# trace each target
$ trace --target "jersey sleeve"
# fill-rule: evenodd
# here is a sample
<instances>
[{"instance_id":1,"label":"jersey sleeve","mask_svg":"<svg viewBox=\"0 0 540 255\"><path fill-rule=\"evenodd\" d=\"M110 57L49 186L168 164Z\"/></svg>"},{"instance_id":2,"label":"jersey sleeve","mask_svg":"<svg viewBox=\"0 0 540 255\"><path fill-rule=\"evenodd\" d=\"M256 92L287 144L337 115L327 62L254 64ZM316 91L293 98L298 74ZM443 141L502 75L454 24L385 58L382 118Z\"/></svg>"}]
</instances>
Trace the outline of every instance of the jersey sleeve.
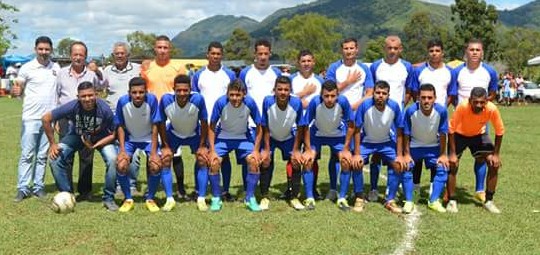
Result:
<instances>
[{"instance_id":1,"label":"jersey sleeve","mask_svg":"<svg viewBox=\"0 0 540 255\"><path fill-rule=\"evenodd\" d=\"M377 69L380 64L381 64L382 60L378 60L371 64L370 69L374 82L377 82L378 80L376 74Z\"/></svg>"},{"instance_id":2,"label":"jersey sleeve","mask_svg":"<svg viewBox=\"0 0 540 255\"><path fill-rule=\"evenodd\" d=\"M425 66L419 66L421 67L414 68L413 73L413 77L411 83L411 91L415 93L416 93L419 91L420 83L419 78L422 71L424 67Z\"/></svg>"},{"instance_id":3,"label":"jersey sleeve","mask_svg":"<svg viewBox=\"0 0 540 255\"><path fill-rule=\"evenodd\" d=\"M268 127L268 114L267 112L271 105L272 101L272 96L268 96L264 98L263 105L261 120L261 125L264 127Z\"/></svg>"},{"instance_id":4,"label":"jersey sleeve","mask_svg":"<svg viewBox=\"0 0 540 255\"><path fill-rule=\"evenodd\" d=\"M261 118L259 112L259 111L255 102L251 97L246 96L244 100L244 102L249 109L250 111L250 115L255 125L261 125Z\"/></svg>"},{"instance_id":5,"label":"jersey sleeve","mask_svg":"<svg viewBox=\"0 0 540 255\"><path fill-rule=\"evenodd\" d=\"M170 94L164 94L159 103L159 111L161 116L164 121L167 120L167 116L165 110L169 103L170 99Z\"/></svg>"},{"instance_id":6,"label":"jersey sleeve","mask_svg":"<svg viewBox=\"0 0 540 255\"><path fill-rule=\"evenodd\" d=\"M52 110L51 113L53 122L54 121L56 121L60 119L66 118L71 115L74 115L75 111L76 107L77 109L78 100L73 100L69 102Z\"/></svg>"},{"instance_id":7,"label":"jersey sleeve","mask_svg":"<svg viewBox=\"0 0 540 255\"><path fill-rule=\"evenodd\" d=\"M200 121L204 121L207 122L208 120L208 113L206 107L205 101L203 96L199 94L193 94L196 95L195 105L197 106L199 110L198 117Z\"/></svg>"},{"instance_id":8,"label":"jersey sleeve","mask_svg":"<svg viewBox=\"0 0 540 255\"><path fill-rule=\"evenodd\" d=\"M447 67L451 75L451 80L449 85L448 83L447 94L447 95L452 96L457 96L458 89L457 82L457 73L453 71L450 67Z\"/></svg>"},{"instance_id":9,"label":"jersey sleeve","mask_svg":"<svg viewBox=\"0 0 540 255\"><path fill-rule=\"evenodd\" d=\"M413 87L412 82L413 82L414 74L412 64L406 61L404 62L407 70L407 77L405 82L405 86L406 90L412 91Z\"/></svg>"},{"instance_id":10,"label":"jersey sleeve","mask_svg":"<svg viewBox=\"0 0 540 255\"><path fill-rule=\"evenodd\" d=\"M203 70L202 68L201 70L197 71L192 77L191 83L192 85L192 91L201 93L200 92L199 85L198 83L200 75Z\"/></svg>"},{"instance_id":11,"label":"jersey sleeve","mask_svg":"<svg viewBox=\"0 0 540 255\"><path fill-rule=\"evenodd\" d=\"M336 71L338 67L338 62L334 62L336 63L333 63L328 67L326 75L326 80L330 80L337 83Z\"/></svg>"},{"instance_id":12,"label":"jersey sleeve","mask_svg":"<svg viewBox=\"0 0 540 255\"><path fill-rule=\"evenodd\" d=\"M115 125L120 126L125 126L125 120L123 114L123 110L122 110L125 105L125 104L129 102L129 97L127 96L122 96L118 101L115 113Z\"/></svg>"},{"instance_id":13,"label":"jersey sleeve","mask_svg":"<svg viewBox=\"0 0 540 255\"><path fill-rule=\"evenodd\" d=\"M306 125L310 125L310 123L315 119L317 104L318 106L319 97L314 97L310 102L304 116L304 123L306 123Z\"/></svg>"},{"instance_id":14,"label":"jersey sleeve","mask_svg":"<svg viewBox=\"0 0 540 255\"><path fill-rule=\"evenodd\" d=\"M226 94L218 99L214 105L211 116L211 123L216 123L219 121L223 109L227 103L228 102L227 99Z\"/></svg>"},{"instance_id":15,"label":"jersey sleeve","mask_svg":"<svg viewBox=\"0 0 540 255\"><path fill-rule=\"evenodd\" d=\"M307 125L307 123L304 123L303 113L303 109L301 100L300 99L295 97L291 97L292 106L296 113L296 118L295 122L298 127Z\"/></svg>"},{"instance_id":16,"label":"jersey sleeve","mask_svg":"<svg viewBox=\"0 0 540 255\"><path fill-rule=\"evenodd\" d=\"M153 125L154 124L156 124L162 121L162 117L159 110L159 105L156 97L152 94L148 93L147 95L147 99L150 107L151 113L151 117Z\"/></svg>"},{"instance_id":17,"label":"jersey sleeve","mask_svg":"<svg viewBox=\"0 0 540 255\"><path fill-rule=\"evenodd\" d=\"M360 62L360 66L364 71L366 75L364 82L364 88L373 88L374 86L374 79L371 71L365 64L361 63Z\"/></svg>"},{"instance_id":18,"label":"jersey sleeve","mask_svg":"<svg viewBox=\"0 0 540 255\"><path fill-rule=\"evenodd\" d=\"M350 104L346 98L342 96L339 96L338 98L338 102L340 105L343 111L342 120L345 123L353 122L352 110Z\"/></svg>"},{"instance_id":19,"label":"jersey sleeve","mask_svg":"<svg viewBox=\"0 0 540 255\"><path fill-rule=\"evenodd\" d=\"M396 128L403 128L403 113L400 108L398 103L390 99L389 98L388 105L393 111L394 111L395 115L393 123Z\"/></svg>"},{"instance_id":20,"label":"jersey sleeve","mask_svg":"<svg viewBox=\"0 0 540 255\"><path fill-rule=\"evenodd\" d=\"M488 71L490 75L490 82L488 88L488 92L497 92L498 90L498 77L496 72L493 68L489 67L488 70Z\"/></svg>"},{"instance_id":21,"label":"jersey sleeve","mask_svg":"<svg viewBox=\"0 0 540 255\"><path fill-rule=\"evenodd\" d=\"M435 106L435 110L439 113L440 117L440 121L438 129L438 133L441 134L447 134L448 132L448 113L445 107L441 105L437 104Z\"/></svg>"},{"instance_id":22,"label":"jersey sleeve","mask_svg":"<svg viewBox=\"0 0 540 255\"><path fill-rule=\"evenodd\" d=\"M402 124L404 135L406 135L410 136L412 132L411 131L411 127L412 125L411 120L411 116L413 115L417 108L416 106L417 104L415 103L406 109L404 115L402 122L404 122Z\"/></svg>"},{"instance_id":23,"label":"jersey sleeve","mask_svg":"<svg viewBox=\"0 0 540 255\"><path fill-rule=\"evenodd\" d=\"M250 67L249 66L241 70L239 77L239 78L244 84L245 87L246 85L246 77L248 70L249 72Z\"/></svg>"},{"instance_id":24,"label":"jersey sleeve","mask_svg":"<svg viewBox=\"0 0 540 255\"><path fill-rule=\"evenodd\" d=\"M370 102L370 100L366 100L361 103L356 112L355 119L355 124L356 128L362 128L362 127L364 123L364 114L366 111L368 106L368 102Z\"/></svg>"}]
</instances>

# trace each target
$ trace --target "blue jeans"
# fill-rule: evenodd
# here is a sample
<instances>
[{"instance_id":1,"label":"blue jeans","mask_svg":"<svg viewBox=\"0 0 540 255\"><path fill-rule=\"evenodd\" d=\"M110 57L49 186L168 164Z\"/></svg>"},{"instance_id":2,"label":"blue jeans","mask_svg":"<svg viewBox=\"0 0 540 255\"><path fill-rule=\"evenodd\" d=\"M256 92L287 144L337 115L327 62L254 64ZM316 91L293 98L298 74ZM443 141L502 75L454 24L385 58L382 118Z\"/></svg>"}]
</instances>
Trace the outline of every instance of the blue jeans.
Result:
<instances>
[{"instance_id":1,"label":"blue jeans","mask_svg":"<svg viewBox=\"0 0 540 255\"><path fill-rule=\"evenodd\" d=\"M54 160L51 161L52 173L59 191L73 192L73 186L69 177L71 169L69 162L73 162L74 153L84 148L84 145L78 135L67 135L62 138L59 144L62 150L58 157ZM103 193L103 201L113 201L114 199L116 176L116 169L117 149L114 144L109 144L97 149L100 153L104 161L106 166L105 183Z\"/></svg>"},{"instance_id":2,"label":"blue jeans","mask_svg":"<svg viewBox=\"0 0 540 255\"><path fill-rule=\"evenodd\" d=\"M18 180L17 189L26 194L30 194L30 185L33 179L32 193L35 193L44 189L44 182L47 159L47 153L49 146L49 144L43 128L41 120L23 120L21 134L21 155L18 167Z\"/></svg>"}]
</instances>

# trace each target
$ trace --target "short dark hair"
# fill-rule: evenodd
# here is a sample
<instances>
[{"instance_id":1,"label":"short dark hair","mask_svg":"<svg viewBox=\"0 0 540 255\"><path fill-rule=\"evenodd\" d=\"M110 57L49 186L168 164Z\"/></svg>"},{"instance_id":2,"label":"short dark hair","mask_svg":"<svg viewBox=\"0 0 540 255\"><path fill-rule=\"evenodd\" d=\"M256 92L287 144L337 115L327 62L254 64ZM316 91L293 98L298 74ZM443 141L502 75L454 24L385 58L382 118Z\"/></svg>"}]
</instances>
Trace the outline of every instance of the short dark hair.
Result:
<instances>
[{"instance_id":1,"label":"short dark hair","mask_svg":"<svg viewBox=\"0 0 540 255\"><path fill-rule=\"evenodd\" d=\"M475 87L471 90L470 97L471 98L475 97L478 98L483 97L487 97L487 92L484 88L480 87Z\"/></svg>"},{"instance_id":2,"label":"short dark hair","mask_svg":"<svg viewBox=\"0 0 540 255\"><path fill-rule=\"evenodd\" d=\"M85 56L88 56L88 51L87 47L85 43L81 41L73 41L70 45L70 52L69 50L70 55L71 55L73 47L76 45L80 45L84 47L85 51Z\"/></svg>"},{"instance_id":3,"label":"short dark hair","mask_svg":"<svg viewBox=\"0 0 540 255\"><path fill-rule=\"evenodd\" d=\"M304 49L300 51L297 58L299 60L301 59L299 58L309 55L313 57L314 57L313 53L309 50L308 49Z\"/></svg>"},{"instance_id":4,"label":"short dark hair","mask_svg":"<svg viewBox=\"0 0 540 255\"><path fill-rule=\"evenodd\" d=\"M178 74L174 79L174 85L179 84L179 83L191 85L191 80L188 75L182 74Z\"/></svg>"},{"instance_id":5,"label":"short dark hair","mask_svg":"<svg viewBox=\"0 0 540 255\"><path fill-rule=\"evenodd\" d=\"M388 90L388 92L390 91L390 87L389 83L383 80L380 80L376 82L374 86L374 90L378 88L380 89L384 89Z\"/></svg>"},{"instance_id":6,"label":"short dark hair","mask_svg":"<svg viewBox=\"0 0 540 255\"><path fill-rule=\"evenodd\" d=\"M254 45L254 50L257 51L257 47L259 46L263 46L269 48L271 51L271 45L270 41L269 41L266 39L260 39L256 41Z\"/></svg>"},{"instance_id":7,"label":"short dark hair","mask_svg":"<svg viewBox=\"0 0 540 255\"><path fill-rule=\"evenodd\" d=\"M242 80L240 79L233 79L229 84L227 88L227 92L231 91L232 90L241 91L245 93L246 92L246 88Z\"/></svg>"},{"instance_id":8,"label":"short dark hair","mask_svg":"<svg viewBox=\"0 0 540 255\"><path fill-rule=\"evenodd\" d=\"M466 49L467 49L469 45L474 43L475 44L477 43L482 45L483 48L483 41L481 39L477 38L472 38L466 43L465 48Z\"/></svg>"},{"instance_id":9,"label":"short dark hair","mask_svg":"<svg viewBox=\"0 0 540 255\"><path fill-rule=\"evenodd\" d=\"M326 80L321 86L321 95L324 90L329 91L337 90L338 88L336 82L335 82L331 80Z\"/></svg>"},{"instance_id":10,"label":"short dark hair","mask_svg":"<svg viewBox=\"0 0 540 255\"><path fill-rule=\"evenodd\" d=\"M216 48L221 50L222 53L223 51L223 46L220 42L214 41L213 41L209 43L207 50L207 52L210 52L211 48Z\"/></svg>"},{"instance_id":11,"label":"short dark hair","mask_svg":"<svg viewBox=\"0 0 540 255\"><path fill-rule=\"evenodd\" d=\"M156 37L155 41L166 41L170 42L170 38L168 36L164 35L160 35Z\"/></svg>"},{"instance_id":12,"label":"short dark hair","mask_svg":"<svg viewBox=\"0 0 540 255\"><path fill-rule=\"evenodd\" d=\"M129 89L130 89L135 86L141 86L141 85L146 87L146 82L143 78L139 77L133 77L129 82Z\"/></svg>"},{"instance_id":13,"label":"short dark hair","mask_svg":"<svg viewBox=\"0 0 540 255\"><path fill-rule=\"evenodd\" d=\"M420 91L432 91L436 97L436 91L434 85L433 85L429 83L427 83L420 85L419 90Z\"/></svg>"},{"instance_id":14,"label":"short dark hair","mask_svg":"<svg viewBox=\"0 0 540 255\"><path fill-rule=\"evenodd\" d=\"M348 37L350 38L346 38L341 42L341 46L343 49L343 46L345 43L354 42L356 47L357 45L358 47L358 42L356 38Z\"/></svg>"},{"instance_id":15,"label":"short dark hair","mask_svg":"<svg viewBox=\"0 0 540 255\"><path fill-rule=\"evenodd\" d=\"M77 90L78 91L89 89L95 89L95 87L93 83L89 81L86 81L82 82L78 85Z\"/></svg>"},{"instance_id":16,"label":"short dark hair","mask_svg":"<svg viewBox=\"0 0 540 255\"><path fill-rule=\"evenodd\" d=\"M443 42L439 39L438 38L436 39L432 39L428 41L427 45L427 49L429 49L433 47L437 46L441 48L441 50L444 50Z\"/></svg>"},{"instance_id":17,"label":"short dark hair","mask_svg":"<svg viewBox=\"0 0 540 255\"><path fill-rule=\"evenodd\" d=\"M288 84L290 88L291 86L291 79L289 77L285 76L284 77L283 75L276 78L275 82L275 86L273 87L276 87L278 83L284 84Z\"/></svg>"},{"instance_id":18,"label":"short dark hair","mask_svg":"<svg viewBox=\"0 0 540 255\"><path fill-rule=\"evenodd\" d=\"M36 48L38 44L42 43L46 43L50 45L52 49L53 45L52 41L49 37L45 36L38 36L40 37L36 38L35 43Z\"/></svg>"}]
</instances>

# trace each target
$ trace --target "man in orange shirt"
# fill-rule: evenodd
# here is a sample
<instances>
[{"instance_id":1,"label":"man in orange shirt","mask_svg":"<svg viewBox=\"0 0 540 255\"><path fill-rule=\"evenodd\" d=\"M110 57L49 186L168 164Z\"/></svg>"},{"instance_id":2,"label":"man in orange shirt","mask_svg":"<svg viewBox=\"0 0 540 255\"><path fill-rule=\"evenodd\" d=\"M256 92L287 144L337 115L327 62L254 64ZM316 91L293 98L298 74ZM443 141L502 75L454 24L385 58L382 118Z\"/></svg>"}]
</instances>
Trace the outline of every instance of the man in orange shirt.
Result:
<instances>
[{"instance_id":1,"label":"man in orange shirt","mask_svg":"<svg viewBox=\"0 0 540 255\"><path fill-rule=\"evenodd\" d=\"M489 101L486 90L480 87L475 87L471 91L469 100L458 105L450 121L449 130L449 155L450 171L447 185L449 201L447 205L447 212L458 212L455 195L456 177L460 158L464 150L468 147L471 152L473 157L477 160L487 161L488 166L486 201L483 205L485 209L492 213L500 213L500 211L495 205L492 200L494 195L497 183L498 170L501 165L499 154L503 136L505 130L504 125L497 107L493 103ZM493 125L495 132L495 143L494 145L486 131L486 125L488 121Z\"/></svg>"}]
</instances>

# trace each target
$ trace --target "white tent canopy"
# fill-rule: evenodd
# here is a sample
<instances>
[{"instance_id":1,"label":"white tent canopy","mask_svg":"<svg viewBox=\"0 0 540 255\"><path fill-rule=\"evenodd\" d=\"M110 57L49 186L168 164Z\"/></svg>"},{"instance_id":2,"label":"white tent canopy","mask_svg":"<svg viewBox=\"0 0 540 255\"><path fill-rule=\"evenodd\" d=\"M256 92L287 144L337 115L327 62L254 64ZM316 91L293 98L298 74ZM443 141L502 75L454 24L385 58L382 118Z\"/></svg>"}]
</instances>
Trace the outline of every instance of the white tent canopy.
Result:
<instances>
[{"instance_id":1,"label":"white tent canopy","mask_svg":"<svg viewBox=\"0 0 540 255\"><path fill-rule=\"evenodd\" d=\"M540 63L540 56L537 56L533 58L528 60L527 64L530 65L539 65Z\"/></svg>"}]
</instances>

